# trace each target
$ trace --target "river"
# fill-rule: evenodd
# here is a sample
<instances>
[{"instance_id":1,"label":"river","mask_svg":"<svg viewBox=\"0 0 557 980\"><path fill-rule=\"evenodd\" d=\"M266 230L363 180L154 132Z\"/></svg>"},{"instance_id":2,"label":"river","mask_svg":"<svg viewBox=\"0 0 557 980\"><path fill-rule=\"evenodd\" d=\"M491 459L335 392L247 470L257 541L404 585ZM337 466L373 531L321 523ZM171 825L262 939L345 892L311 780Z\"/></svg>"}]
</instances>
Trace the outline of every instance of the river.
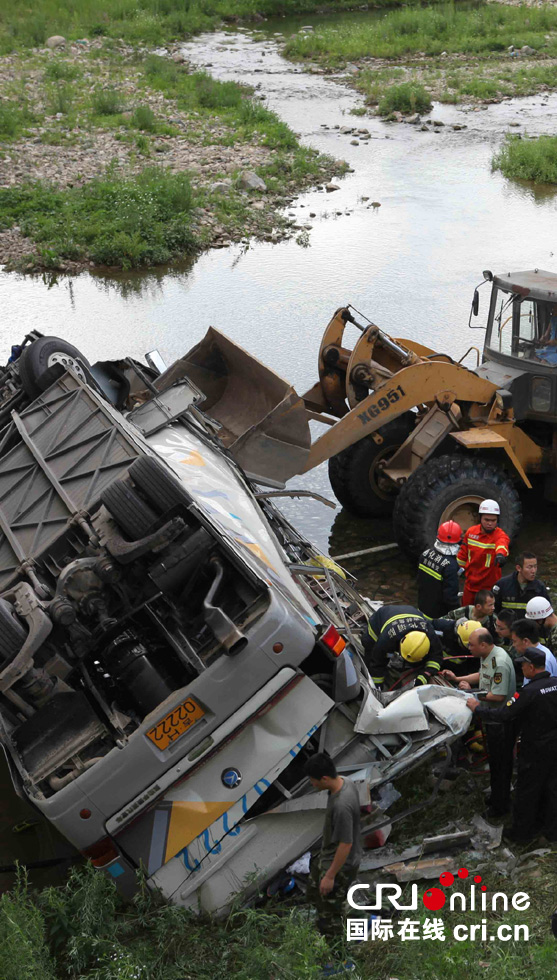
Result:
<instances>
[{"instance_id":1,"label":"river","mask_svg":"<svg viewBox=\"0 0 557 980\"><path fill-rule=\"evenodd\" d=\"M553 193L512 183L490 168L490 159L506 132L554 132L557 95L544 95L473 109L436 105L430 117L446 124L434 133L415 126L383 122L374 115L355 117L349 111L362 103L358 95L334 78L308 74L280 57L276 35L286 25L266 25L265 35L238 31L201 37L183 46L189 60L217 77L256 85L266 101L312 148L345 159L354 171L337 182L341 189L330 194L315 189L299 197L288 211L300 225L311 225L308 248L291 241L210 251L182 269L104 276L86 273L70 279L0 273L0 298L3 314L0 335L1 356L31 328L65 337L81 348L91 360L129 354L137 356L156 346L168 360L182 353L201 338L210 324L218 327L303 391L316 380L316 361L322 331L335 309L349 302L395 336L410 336L459 358L471 344L482 344L482 333L467 329L472 292L487 267L499 272L537 267L555 270L556 199ZM283 509L302 531L333 555L393 539L388 521L361 521L308 500L286 502ZM365 559L349 564L370 594L398 600L411 594L413 569L403 557L372 565ZM537 502L528 512L520 543L536 547L547 558L540 571L546 575L552 540L547 531L552 511ZM7 828L28 809L16 800L0 817L1 859L14 854L16 840ZM326 466L291 484L331 495ZM39 858L51 854L50 830L28 831L35 843L24 852ZM341 135L336 126L368 128L371 139L352 146L353 135ZM487 294L483 292L479 322L484 323ZM468 127L455 132L454 124Z\"/></svg>"},{"instance_id":2,"label":"river","mask_svg":"<svg viewBox=\"0 0 557 980\"><path fill-rule=\"evenodd\" d=\"M150 347L159 347L167 359L179 354L199 340L209 325L215 325L291 381L301 392L315 381L317 353L322 330L336 307L350 302L391 334L412 336L433 347L460 357L471 344L481 342L481 333L467 330L472 288L482 279L482 269L554 268L556 201L554 194L520 186L490 171L490 159L506 131L545 132L553 127L557 95L532 97L468 111L459 107L436 105L431 116L445 123L435 134L410 125L386 123L374 116L352 117L349 110L362 103L358 95L337 80L307 73L280 57L274 25L268 25L268 34L258 41L246 32L205 35L183 46L190 61L219 78L252 83L304 142L321 151L346 159L354 171L338 181L340 190L331 194L316 190L303 194L288 210L301 225L312 225L306 249L292 240L278 244L263 243L209 251L186 269L103 276L86 273L70 279L0 273L0 297L4 316L0 328L0 350L4 351L31 327L69 338L92 359L129 353L140 356ZM286 508L305 532L326 549L334 514L306 501ZM341 135L334 125L368 128L372 138L353 147L351 135ZM328 492L326 467L296 483ZM520 130L509 129L510 122L521 122ZM468 126L455 132L451 124Z\"/></svg>"}]
</instances>

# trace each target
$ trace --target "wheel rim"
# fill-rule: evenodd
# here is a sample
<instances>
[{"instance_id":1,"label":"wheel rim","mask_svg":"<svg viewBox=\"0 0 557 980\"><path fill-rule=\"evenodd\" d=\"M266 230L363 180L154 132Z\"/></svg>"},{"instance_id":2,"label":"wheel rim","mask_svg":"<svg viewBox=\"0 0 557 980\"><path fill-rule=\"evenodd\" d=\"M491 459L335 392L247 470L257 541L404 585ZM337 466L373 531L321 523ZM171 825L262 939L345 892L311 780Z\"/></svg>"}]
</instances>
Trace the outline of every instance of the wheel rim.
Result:
<instances>
[{"instance_id":1,"label":"wheel rim","mask_svg":"<svg viewBox=\"0 0 557 980\"><path fill-rule=\"evenodd\" d=\"M452 520L456 521L464 531L474 524L478 523L478 508L484 497L477 495L465 495L457 498L448 505L444 510L439 519L439 524Z\"/></svg>"},{"instance_id":2,"label":"wheel rim","mask_svg":"<svg viewBox=\"0 0 557 980\"><path fill-rule=\"evenodd\" d=\"M392 445L383 448L375 457L369 471L369 482L373 493L379 498L383 500L389 500L396 495L397 491L393 483L383 472L384 467L399 449L399 445Z\"/></svg>"},{"instance_id":3,"label":"wheel rim","mask_svg":"<svg viewBox=\"0 0 557 980\"><path fill-rule=\"evenodd\" d=\"M83 367L77 359L71 355L61 352L53 352L48 358L47 364L48 368L58 364L62 365L65 369L69 368L78 376L81 381L86 382L86 376Z\"/></svg>"}]
</instances>

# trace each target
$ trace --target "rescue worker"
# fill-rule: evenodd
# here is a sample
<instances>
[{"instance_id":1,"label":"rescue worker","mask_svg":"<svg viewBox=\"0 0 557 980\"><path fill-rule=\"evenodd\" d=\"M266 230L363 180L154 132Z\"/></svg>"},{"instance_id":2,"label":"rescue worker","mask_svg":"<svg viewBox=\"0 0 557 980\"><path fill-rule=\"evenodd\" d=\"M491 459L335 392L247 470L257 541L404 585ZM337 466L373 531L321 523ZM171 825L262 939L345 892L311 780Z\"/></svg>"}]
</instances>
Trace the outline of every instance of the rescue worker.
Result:
<instances>
[{"instance_id":1,"label":"rescue worker","mask_svg":"<svg viewBox=\"0 0 557 980\"><path fill-rule=\"evenodd\" d=\"M464 677L458 678L450 671L444 671L442 675L457 683L460 690L470 690L473 686L487 692L485 700L490 708L508 700L512 695L515 688L515 673L512 660L502 648L494 645L491 635L487 629L480 627L471 636L469 642L470 652L481 659L479 671ZM504 815L509 809L515 733L512 725L505 726L499 721L493 721L487 711L482 717L485 723L489 759L491 794L488 800L487 818L493 819Z\"/></svg>"},{"instance_id":2,"label":"rescue worker","mask_svg":"<svg viewBox=\"0 0 557 980\"><path fill-rule=\"evenodd\" d=\"M518 656L522 656L527 648L534 648L540 650L545 655L545 669L552 677L557 675L557 661L552 652L544 645L540 643L540 632L537 624L534 620L521 619L514 622L512 626L512 642ZM524 684L529 683L525 679Z\"/></svg>"},{"instance_id":3,"label":"rescue worker","mask_svg":"<svg viewBox=\"0 0 557 980\"><path fill-rule=\"evenodd\" d=\"M546 644L551 649L553 653L557 655L557 616L554 611L550 601L546 600L542 597L535 597L528 602L526 609L525 618L536 621L540 627L541 636Z\"/></svg>"},{"instance_id":4,"label":"rescue worker","mask_svg":"<svg viewBox=\"0 0 557 980\"><path fill-rule=\"evenodd\" d=\"M515 619L524 618L527 604L530 599L537 596L541 596L550 602L550 597L544 582L537 578L537 558L532 552L524 552L517 557L514 572L502 578L492 587L495 597L495 609L497 613L502 609L507 609L511 611Z\"/></svg>"},{"instance_id":5,"label":"rescue worker","mask_svg":"<svg viewBox=\"0 0 557 980\"><path fill-rule=\"evenodd\" d=\"M479 625L478 621L473 620L458 622L445 618L432 621L436 633L440 635L444 653L443 665L448 668L458 676L479 670L479 662L471 657L468 646L470 637Z\"/></svg>"},{"instance_id":6,"label":"rescue worker","mask_svg":"<svg viewBox=\"0 0 557 980\"><path fill-rule=\"evenodd\" d=\"M365 651L365 660L373 680L378 687L384 684L389 655L399 653L409 665L420 662L423 666L415 682L416 686L429 683L432 676L438 672L442 666L443 652L441 643L430 621L425 618L420 611L410 605L384 605L375 612L369 621L368 630L369 635L362 640Z\"/></svg>"},{"instance_id":7,"label":"rescue worker","mask_svg":"<svg viewBox=\"0 0 557 980\"><path fill-rule=\"evenodd\" d=\"M494 613L495 605L495 600L493 591L489 589L480 589L474 596L473 604L461 606L448 612L444 618L459 622L470 620L475 620L490 631L493 637L494 641L497 641L497 636L495 624L496 618Z\"/></svg>"},{"instance_id":8,"label":"rescue worker","mask_svg":"<svg viewBox=\"0 0 557 980\"><path fill-rule=\"evenodd\" d=\"M474 716L502 723L513 730L518 726L521 737L512 827L505 837L514 842L529 842L542 830L546 838L551 841L557 839L557 678L551 678L545 668L544 653L534 648L528 648L518 661L522 666L523 676L531 682L519 692L509 697L504 705L494 708L473 698L467 698L467 704Z\"/></svg>"},{"instance_id":9,"label":"rescue worker","mask_svg":"<svg viewBox=\"0 0 557 980\"><path fill-rule=\"evenodd\" d=\"M457 558L460 566L464 569L465 583L463 598L463 605L473 603L475 594L481 589L490 588L501 578L501 567L508 557L510 538L498 525L500 510L499 504L494 500L486 499L479 506L480 523L471 527L465 532Z\"/></svg>"},{"instance_id":10,"label":"rescue worker","mask_svg":"<svg viewBox=\"0 0 557 980\"><path fill-rule=\"evenodd\" d=\"M434 546L425 550L421 555L418 568L418 605L421 612L430 619L439 618L458 605L459 584L458 579L459 567L456 557L462 537L462 530L459 524L454 521L447 521L439 526Z\"/></svg>"},{"instance_id":11,"label":"rescue worker","mask_svg":"<svg viewBox=\"0 0 557 980\"><path fill-rule=\"evenodd\" d=\"M342 936L342 914L347 892L357 874L362 855L362 848L360 832L360 803L358 791L354 782L339 775L332 759L326 753L317 753L310 758L305 767L305 773L314 788L319 791L328 790L328 797L320 852L312 858L307 898L318 911L317 927L322 934L334 940Z\"/></svg>"},{"instance_id":12,"label":"rescue worker","mask_svg":"<svg viewBox=\"0 0 557 980\"><path fill-rule=\"evenodd\" d=\"M512 635L511 628L513 620L513 615L510 609L503 609L496 615L495 625L497 636L497 642L509 655L514 662L517 653L512 643Z\"/></svg>"}]
</instances>

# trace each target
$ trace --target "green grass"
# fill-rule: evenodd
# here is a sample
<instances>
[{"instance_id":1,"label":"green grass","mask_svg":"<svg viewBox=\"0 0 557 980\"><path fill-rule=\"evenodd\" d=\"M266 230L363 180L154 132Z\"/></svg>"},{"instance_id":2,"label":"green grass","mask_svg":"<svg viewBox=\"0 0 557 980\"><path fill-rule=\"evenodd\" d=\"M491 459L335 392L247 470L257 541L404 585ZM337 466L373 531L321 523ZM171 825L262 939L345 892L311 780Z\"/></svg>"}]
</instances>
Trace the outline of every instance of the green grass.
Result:
<instances>
[{"instance_id":1,"label":"green grass","mask_svg":"<svg viewBox=\"0 0 557 980\"><path fill-rule=\"evenodd\" d=\"M175 100L179 109L189 111L197 111L204 115L216 115L234 129L234 135L229 138L228 142L247 141L258 135L264 145L281 150L294 149L297 145L296 137L285 123L275 114L259 103L248 98L248 89L233 82L219 82L203 71L190 73L183 67L166 58L151 55L146 58L143 68L146 86L162 93L168 98Z\"/></svg>"},{"instance_id":2,"label":"green grass","mask_svg":"<svg viewBox=\"0 0 557 980\"><path fill-rule=\"evenodd\" d=\"M544 89L553 89L557 87L557 65L547 65L541 64L513 69L503 63L498 66L470 66L465 70L451 69L446 78L446 89L439 94L440 101L453 103L463 101L468 97L483 99L498 99L512 96L517 97L529 95ZM436 80L426 75L423 80L427 87Z\"/></svg>"},{"instance_id":3,"label":"green grass","mask_svg":"<svg viewBox=\"0 0 557 980\"><path fill-rule=\"evenodd\" d=\"M305 908L288 903L235 911L224 921L214 921L209 916L198 917L182 907L167 905L141 881L134 900L124 904L111 880L88 865L72 869L65 883L33 894L21 872L13 890L0 897L0 975L3 980L225 980L318 980L323 963L343 953L341 937L331 950L317 931ZM489 891L528 892L531 904L527 912L455 912L427 913L443 919L446 941L403 942L397 935L398 919L393 919L394 938L348 945L348 955L357 962L357 976L365 980L463 980L502 980L555 980L556 945L549 928L549 917L555 905L554 884L557 871L557 852L538 859L536 876L519 870L512 879L501 875L496 866L502 855L498 851L482 861L481 873ZM417 819L404 821L395 826L392 837L395 848L418 841L425 825L429 834L441 833L455 817L455 798L459 819L466 822L481 805L484 780L461 772L453 794L443 794ZM455 941L451 932L456 924L470 925L486 918L488 937L501 924L527 924L530 933L529 941ZM429 791L416 773L403 777L397 785L404 791L404 807L422 801ZM462 853L446 857L454 871L464 861ZM425 919L419 911L402 912L400 918ZM404 885L401 902L408 901L411 885ZM417 884L420 896L426 883ZM518 858L522 851L512 848Z\"/></svg>"},{"instance_id":4,"label":"green grass","mask_svg":"<svg viewBox=\"0 0 557 980\"><path fill-rule=\"evenodd\" d=\"M158 265L199 252L219 235L236 241L251 235L268 239L273 229L286 229L287 223L274 208L295 190L344 171L346 165L299 146L296 136L278 116L250 96L250 88L231 82L219 82L204 72L189 73L188 68L160 56L134 56L126 63L116 52L99 62L85 55L80 74L72 75L71 66L60 57L51 62L42 54L33 59L32 66L44 82L37 94L36 112L45 105L49 119L40 137L44 143L62 147L82 143L82 132L94 137L99 130L110 130L112 138L126 145L126 158L121 170L112 165L107 174L83 186L56 187L42 181L0 189L0 228L17 224L37 249L19 261L16 266L26 272L41 268L68 268L68 263L118 266L125 269ZM126 173L125 167L145 166L146 159L173 148L172 140L160 141L159 136L176 136L185 130L203 162L203 146L251 143L274 151L267 164L257 168L269 186L268 209L251 211L249 199L234 185L229 194L213 195L203 181L192 191L187 177L159 168L144 169L137 177ZM5 139L17 137L31 114L18 111L16 97L24 83L9 91L13 99L0 104L0 136L5 129ZM167 100L156 113L148 103L154 90ZM123 82L133 79L133 91L128 95ZM170 114L181 116L182 124L167 121Z\"/></svg>"},{"instance_id":5,"label":"green grass","mask_svg":"<svg viewBox=\"0 0 557 980\"><path fill-rule=\"evenodd\" d=\"M251 910L234 914L224 923L199 918L182 908L162 904L147 888L141 888L133 903L126 906L118 896L112 882L89 866L72 870L65 885L46 889L38 895L32 895L22 875L13 893L3 895L0 900L0 973L2 980L53 980L64 977L70 980L194 980L270 980L309 980L320 976L320 964L328 955L326 945L309 920L295 910L279 915Z\"/></svg>"},{"instance_id":6,"label":"green grass","mask_svg":"<svg viewBox=\"0 0 557 980\"><path fill-rule=\"evenodd\" d=\"M55 267L61 260L90 260L97 264L119 266L125 269L164 263L177 256L195 252L200 247L191 230L193 199L189 178L184 174L174 175L158 169L146 169L137 177L123 179L113 173L79 188L58 189L41 182L0 189L1 226L6 227L18 222L24 234L37 243L44 264Z\"/></svg>"},{"instance_id":7,"label":"green grass","mask_svg":"<svg viewBox=\"0 0 557 980\"><path fill-rule=\"evenodd\" d=\"M148 132L155 132L157 128L157 121L154 111L148 106L138 106L134 111L131 121L133 126L140 130Z\"/></svg>"},{"instance_id":8,"label":"green grass","mask_svg":"<svg viewBox=\"0 0 557 980\"><path fill-rule=\"evenodd\" d=\"M542 184L557 184L557 136L541 136L534 139L524 139L517 135L508 135L502 147L492 160L492 168L500 170L507 178L526 180Z\"/></svg>"},{"instance_id":9,"label":"green grass","mask_svg":"<svg viewBox=\"0 0 557 980\"><path fill-rule=\"evenodd\" d=\"M7 100L0 100L0 139L4 140L9 139L15 139L23 133L33 121L33 115L23 101L18 103Z\"/></svg>"},{"instance_id":10,"label":"green grass","mask_svg":"<svg viewBox=\"0 0 557 980\"><path fill-rule=\"evenodd\" d=\"M57 58L48 63L44 72L44 77L46 81L71 81L80 77L82 73L80 68L76 65L64 60L61 58Z\"/></svg>"},{"instance_id":11,"label":"green grass","mask_svg":"<svg viewBox=\"0 0 557 980\"><path fill-rule=\"evenodd\" d=\"M396 111L407 113L428 113L432 107L429 95L423 86L415 83L407 82L397 85L393 85L387 88L379 102L379 112L383 115L388 115Z\"/></svg>"},{"instance_id":12,"label":"green grass","mask_svg":"<svg viewBox=\"0 0 557 980\"><path fill-rule=\"evenodd\" d=\"M70 85L63 83L58 83L53 86L50 92L48 103L48 107L50 114L56 114L60 113L66 115L70 113L73 107L74 102L73 91Z\"/></svg>"},{"instance_id":13,"label":"green grass","mask_svg":"<svg viewBox=\"0 0 557 980\"><path fill-rule=\"evenodd\" d=\"M330 0L324 3L319 0L83 0L68 2L61 0L37 0L32 6L16 4L11 0L0 0L0 55L18 48L42 46L49 35L61 34L69 39L100 36L123 39L128 42L155 45L217 27L223 22L234 22L238 19L251 19L254 15L273 16L304 14L326 7L333 10L351 9L359 5L353 0Z\"/></svg>"},{"instance_id":14,"label":"green grass","mask_svg":"<svg viewBox=\"0 0 557 980\"><path fill-rule=\"evenodd\" d=\"M333 65L365 57L393 58L421 53L428 55L438 55L445 51L449 53L473 53L502 52L511 44L519 47L526 44L549 53L557 53L557 37L546 40L545 35L557 31L557 9L549 4L540 7L508 6L500 4L483 4L473 8L462 8L453 3L432 7L414 7L407 9L390 11L380 19L371 19L368 24L338 26L334 29L321 28L305 36L296 34L285 44L285 55L295 59L321 59Z\"/></svg>"},{"instance_id":15,"label":"green grass","mask_svg":"<svg viewBox=\"0 0 557 980\"><path fill-rule=\"evenodd\" d=\"M101 116L106 116L119 114L122 109L122 96L114 87L104 88L98 85L93 92L91 101L94 113Z\"/></svg>"}]
</instances>

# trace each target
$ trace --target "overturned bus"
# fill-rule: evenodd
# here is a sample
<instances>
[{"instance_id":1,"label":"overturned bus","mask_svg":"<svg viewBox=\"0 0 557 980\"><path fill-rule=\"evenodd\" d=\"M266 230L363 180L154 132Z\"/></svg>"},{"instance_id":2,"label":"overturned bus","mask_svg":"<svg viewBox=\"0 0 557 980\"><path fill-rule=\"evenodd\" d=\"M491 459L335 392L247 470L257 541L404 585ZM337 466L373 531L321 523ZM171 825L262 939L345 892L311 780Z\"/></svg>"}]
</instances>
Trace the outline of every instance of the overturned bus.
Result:
<instances>
[{"instance_id":1,"label":"overturned bus","mask_svg":"<svg viewBox=\"0 0 557 980\"><path fill-rule=\"evenodd\" d=\"M303 771L309 754L326 749L346 776L357 776L370 830L386 818L375 801L383 784L430 758L464 731L470 716L462 693L440 685L384 695L375 691L363 661L360 636L374 607L356 591L346 573L326 560L285 520L268 491L247 477L228 451L218 423L201 409L205 395L186 373L187 357L166 370L152 355L144 365L130 358L92 365L68 342L31 333L0 372L0 736L15 788L97 867L110 874L123 894L132 894L141 868L150 886L181 906L226 911L235 895L244 900L319 839L323 817Z\"/></svg>"}]
</instances>

